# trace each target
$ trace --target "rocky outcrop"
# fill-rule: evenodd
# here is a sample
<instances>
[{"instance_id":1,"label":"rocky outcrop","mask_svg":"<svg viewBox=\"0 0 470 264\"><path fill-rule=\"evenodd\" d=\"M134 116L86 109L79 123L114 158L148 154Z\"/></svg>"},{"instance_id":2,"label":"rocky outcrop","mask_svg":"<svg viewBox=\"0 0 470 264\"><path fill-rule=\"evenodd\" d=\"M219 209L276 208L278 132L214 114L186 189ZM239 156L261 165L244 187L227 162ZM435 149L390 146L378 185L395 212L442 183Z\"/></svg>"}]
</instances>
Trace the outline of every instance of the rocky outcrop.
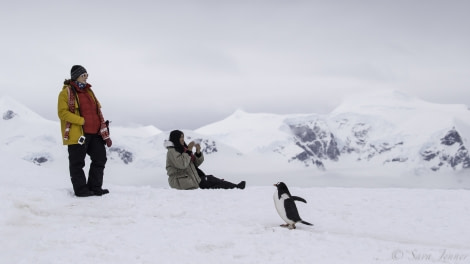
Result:
<instances>
[{"instance_id":1,"label":"rocky outcrop","mask_svg":"<svg viewBox=\"0 0 470 264\"><path fill-rule=\"evenodd\" d=\"M466 169L470 168L470 156L468 150L465 145L459 132L454 128L450 130L441 138L439 143L433 146L428 147L421 152L421 156L425 161L433 164L431 168L433 171L437 171L444 167L449 167L453 169L460 169L458 168Z\"/></svg>"},{"instance_id":2,"label":"rocky outcrop","mask_svg":"<svg viewBox=\"0 0 470 264\"><path fill-rule=\"evenodd\" d=\"M133 153L127 150L117 147L112 147L108 149L109 152L108 157L112 159L114 155L117 155L119 158L124 164L128 164L133 162L134 157Z\"/></svg>"},{"instance_id":3,"label":"rocky outcrop","mask_svg":"<svg viewBox=\"0 0 470 264\"><path fill-rule=\"evenodd\" d=\"M390 138L386 135L378 135L376 124L369 124L365 122L353 121L345 119L340 120L336 130L330 128L325 120L318 118L313 120L298 120L296 122L290 119L287 123L293 138L293 143L301 150L290 157L289 161L298 161L303 163L307 166L315 166L323 170L327 170L326 161L341 162L343 157L350 157L359 162L367 162L373 160L383 163L401 163L416 162L416 155L422 158L420 165L437 172L443 167L448 167L457 170L470 168L470 156L467 148L464 143L461 135L454 127L434 142L426 142L426 147L419 152L413 151L416 145L403 135L394 135ZM282 154L285 149L289 149L288 145L283 145L273 150ZM371 135L372 131L376 133Z\"/></svg>"},{"instance_id":4,"label":"rocky outcrop","mask_svg":"<svg viewBox=\"0 0 470 264\"><path fill-rule=\"evenodd\" d=\"M7 110L7 111L3 113L3 120L9 120L13 118L17 115L14 111L10 110Z\"/></svg>"},{"instance_id":5,"label":"rocky outcrop","mask_svg":"<svg viewBox=\"0 0 470 264\"><path fill-rule=\"evenodd\" d=\"M338 161L340 153L335 137L328 129L327 125L320 120L316 120L303 123L293 124L289 124L289 127L294 137L294 142L302 151L290 159L293 160L298 160L304 162L308 166L312 164L321 169L325 169L322 160L329 160Z\"/></svg>"}]
</instances>

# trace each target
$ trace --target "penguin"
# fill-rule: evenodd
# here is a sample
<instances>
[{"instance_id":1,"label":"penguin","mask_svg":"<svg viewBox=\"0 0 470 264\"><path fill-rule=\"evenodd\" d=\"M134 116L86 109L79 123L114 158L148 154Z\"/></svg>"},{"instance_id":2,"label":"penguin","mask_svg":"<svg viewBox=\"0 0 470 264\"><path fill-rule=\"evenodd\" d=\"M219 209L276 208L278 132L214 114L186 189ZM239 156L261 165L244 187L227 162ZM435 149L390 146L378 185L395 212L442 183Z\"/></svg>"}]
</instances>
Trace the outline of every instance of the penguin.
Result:
<instances>
[{"instance_id":1,"label":"penguin","mask_svg":"<svg viewBox=\"0 0 470 264\"><path fill-rule=\"evenodd\" d=\"M291 195L285 183L281 182L273 185L277 187L277 190L273 196L275 207L277 211L280 216L287 224L280 225L283 227L287 227L289 229L294 229L296 228L295 224L299 222L308 225L314 225L310 223L302 220L299 215L297 208L294 201L300 201L306 203L306 200L300 197L294 196Z\"/></svg>"}]
</instances>

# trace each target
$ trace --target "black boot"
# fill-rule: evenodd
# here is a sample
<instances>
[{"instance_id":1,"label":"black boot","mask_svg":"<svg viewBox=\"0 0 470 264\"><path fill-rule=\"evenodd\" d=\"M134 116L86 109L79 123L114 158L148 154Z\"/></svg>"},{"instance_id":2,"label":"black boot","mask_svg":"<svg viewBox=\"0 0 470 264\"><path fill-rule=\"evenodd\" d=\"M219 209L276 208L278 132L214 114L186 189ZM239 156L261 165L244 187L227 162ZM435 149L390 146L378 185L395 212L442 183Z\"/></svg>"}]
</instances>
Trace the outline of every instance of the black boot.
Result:
<instances>
[{"instance_id":1,"label":"black boot","mask_svg":"<svg viewBox=\"0 0 470 264\"><path fill-rule=\"evenodd\" d=\"M238 185L237 183L237 188L241 189L245 189L246 183L245 181L241 181Z\"/></svg>"},{"instance_id":2,"label":"black boot","mask_svg":"<svg viewBox=\"0 0 470 264\"><path fill-rule=\"evenodd\" d=\"M78 197L87 197L95 195L95 193L87 189L84 189L79 192L75 192L75 195Z\"/></svg>"},{"instance_id":3,"label":"black boot","mask_svg":"<svg viewBox=\"0 0 470 264\"><path fill-rule=\"evenodd\" d=\"M95 190L91 191L93 192L95 196L101 196L105 194L108 194L109 192L109 190L107 189L97 189L99 190Z\"/></svg>"}]
</instances>

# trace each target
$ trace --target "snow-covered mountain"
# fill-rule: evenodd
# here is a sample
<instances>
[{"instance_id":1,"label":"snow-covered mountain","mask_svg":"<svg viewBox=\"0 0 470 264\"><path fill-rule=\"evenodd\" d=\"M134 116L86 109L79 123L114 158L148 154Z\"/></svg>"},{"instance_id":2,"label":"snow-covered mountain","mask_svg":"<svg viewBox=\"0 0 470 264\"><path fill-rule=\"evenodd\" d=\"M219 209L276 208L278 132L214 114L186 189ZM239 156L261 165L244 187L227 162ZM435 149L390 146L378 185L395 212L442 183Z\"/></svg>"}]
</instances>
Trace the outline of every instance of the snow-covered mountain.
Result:
<instances>
[{"instance_id":1,"label":"snow-covered mountain","mask_svg":"<svg viewBox=\"0 0 470 264\"><path fill-rule=\"evenodd\" d=\"M328 115L291 115L285 116L266 114L250 114L239 111L222 121L200 128L196 132L220 139L243 153L262 152L276 152L285 157L287 162L295 162L327 170L347 165L353 168L360 163L374 167L400 167L404 170L423 171L437 171L441 170L457 172L470 169L470 160L468 140L470 133L470 112L464 105L442 105L425 102L398 92L397 91L376 93L366 96L350 98Z\"/></svg>"},{"instance_id":2,"label":"snow-covered mountain","mask_svg":"<svg viewBox=\"0 0 470 264\"><path fill-rule=\"evenodd\" d=\"M276 175L276 180L280 177L308 179L302 183L309 185L336 185L375 186L380 180L380 186L407 186L411 181L413 186L440 186L445 181L453 182L450 186L467 184L470 173L469 139L470 135L470 112L464 105L444 105L429 103L396 91L388 91L353 97L346 100L328 115L309 114L281 115L260 113L254 114L239 110L225 119L191 131L184 131L187 139L202 139L203 150L207 156L203 169L232 181L245 180L261 185L273 182L265 175ZM11 98L3 96L0 100L0 150L5 159L19 159L44 167L53 168L64 173L67 169L67 150L61 143L59 121L46 120ZM109 148L107 173L115 175L113 179L116 183L132 184L166 185L165 160L166 151L161 143L168 137L168 131L162 131L152 126L128 128L111 123L113 147Z\"/></svg>"}]
</instances>

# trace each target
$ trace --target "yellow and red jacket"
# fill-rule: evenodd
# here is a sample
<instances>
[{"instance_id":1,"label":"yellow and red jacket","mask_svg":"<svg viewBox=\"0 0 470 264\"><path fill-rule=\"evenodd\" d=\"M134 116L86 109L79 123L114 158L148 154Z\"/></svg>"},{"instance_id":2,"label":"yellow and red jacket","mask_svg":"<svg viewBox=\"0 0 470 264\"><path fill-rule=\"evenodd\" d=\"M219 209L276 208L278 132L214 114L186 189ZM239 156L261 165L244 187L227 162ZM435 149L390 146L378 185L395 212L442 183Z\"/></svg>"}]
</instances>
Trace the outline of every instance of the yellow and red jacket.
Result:
<instances>
[{"instance_id":1,"label":"yellow and red jacket","mask_svg":"<svg viewBox=\"0 0 470 264\"><path fill-rule=\"evenodd\" d=\"M60 120L63 144L66 145L78 144L78 139L84 134L82 126L85 124L85 119L80 115L78 103L78 99L75 95L75 113L70 112L68 103L69 97L69 93L71 90L69 84L64 84L63 88L58 97L58 116ZM64 139L65 133L66 123L68 122L71 124L68 141ZM95 101L99 109L101 106L94 96L93 92L89 89L86 90Z\"/></svg>"}]
</instances>

